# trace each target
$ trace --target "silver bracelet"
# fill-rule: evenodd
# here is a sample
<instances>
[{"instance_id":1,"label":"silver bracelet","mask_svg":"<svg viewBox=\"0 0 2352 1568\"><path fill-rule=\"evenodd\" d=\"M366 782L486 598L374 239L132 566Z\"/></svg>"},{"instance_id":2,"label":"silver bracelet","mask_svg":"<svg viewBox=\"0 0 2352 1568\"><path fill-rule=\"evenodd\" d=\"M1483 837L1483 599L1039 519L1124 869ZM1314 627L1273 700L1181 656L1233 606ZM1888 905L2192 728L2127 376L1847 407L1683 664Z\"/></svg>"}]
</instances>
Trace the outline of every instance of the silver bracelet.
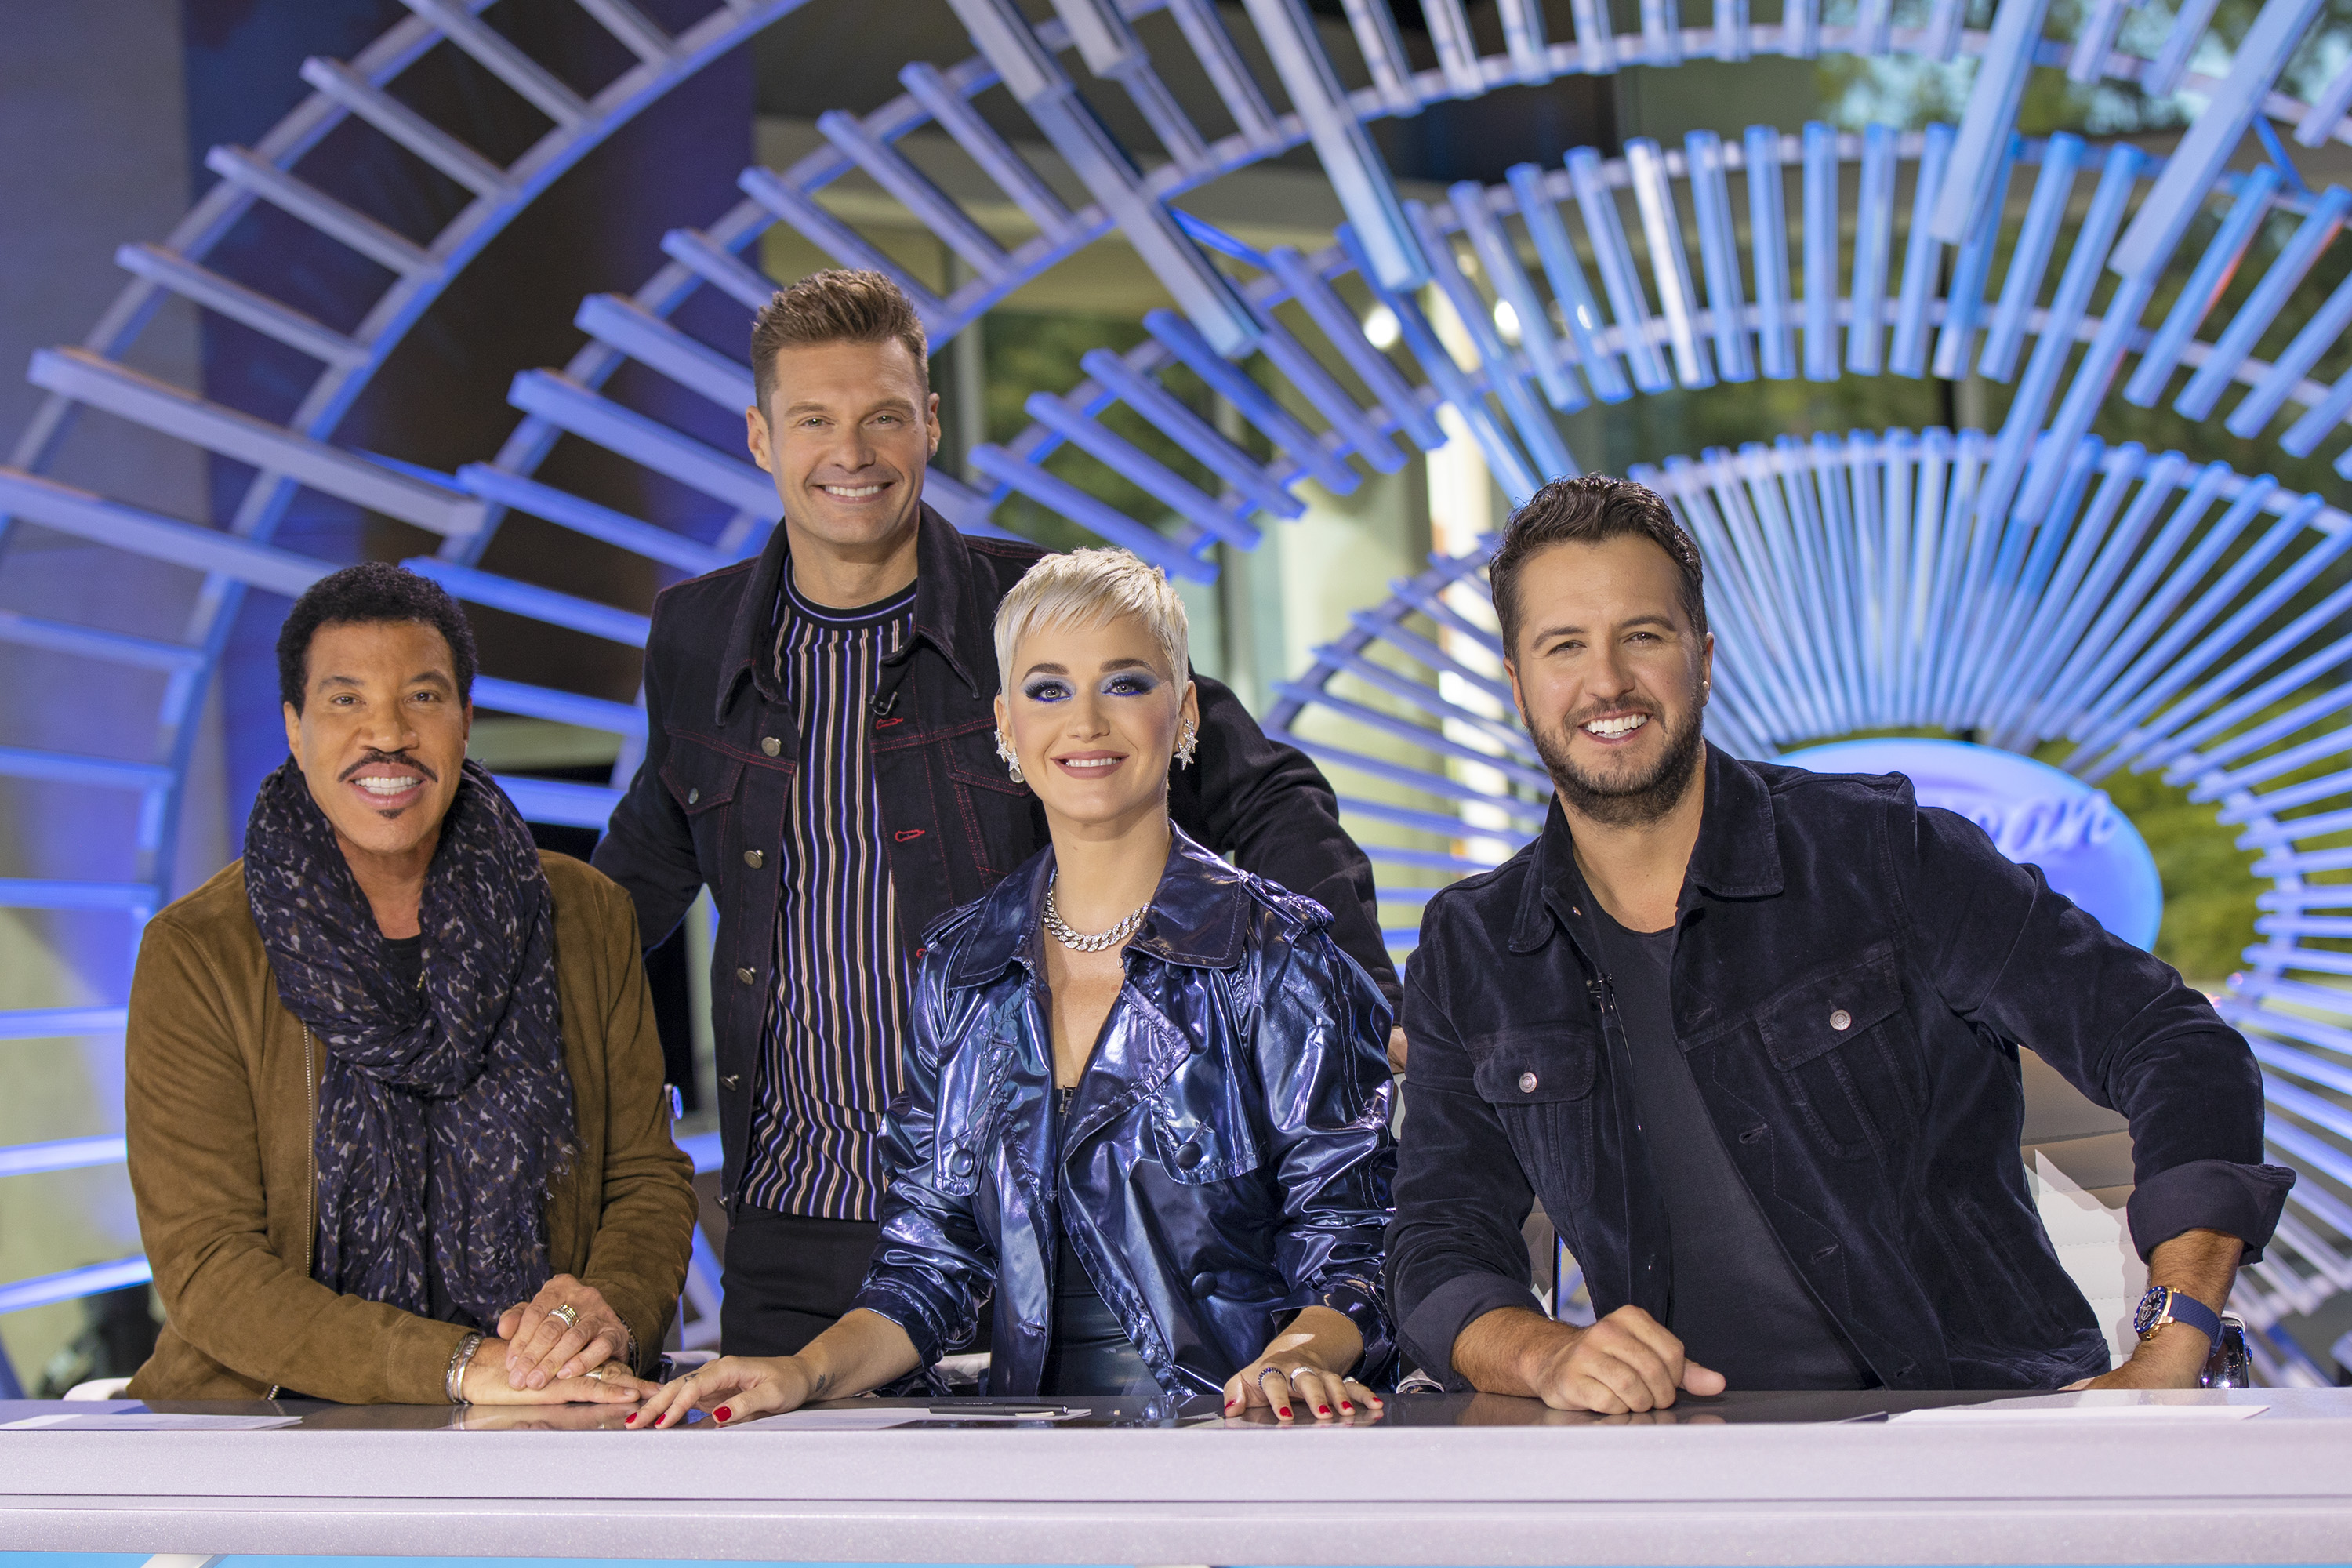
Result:
<instances>
[{"instance_id":1,"label":"silver bracelet","mask_svg":"<svg viewBox=\"0 0 2352 1568\"><path fill-rule=\"evenodd\" d=\"M445 1393L450 1405L461 1405L468 1403L461 1394L462 1382L465 1372L483 1342L484 1336L480 1331L468 1331L453 1350L445 1373Z\"/></svg>"}]
</instances>

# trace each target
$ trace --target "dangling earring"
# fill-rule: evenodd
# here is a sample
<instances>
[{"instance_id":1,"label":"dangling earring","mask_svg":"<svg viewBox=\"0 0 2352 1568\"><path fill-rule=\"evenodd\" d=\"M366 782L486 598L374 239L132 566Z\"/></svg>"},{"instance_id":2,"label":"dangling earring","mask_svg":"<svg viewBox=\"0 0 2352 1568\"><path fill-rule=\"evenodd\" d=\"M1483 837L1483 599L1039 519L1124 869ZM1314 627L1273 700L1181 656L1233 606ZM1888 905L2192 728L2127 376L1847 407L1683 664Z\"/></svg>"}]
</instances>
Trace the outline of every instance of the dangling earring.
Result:
<instances>
[{"instance_id":1,"label":"dangling earring","mask_svg":"<svg viewBox=\"0 0 2352 1568\"><path fill-rule=\"evenodd\" d=\"M1017 784L1025 783L1025 778L1017 756L1002 731L998 731L994 738L997 753L1006 765L1011 780Z\"/></svg>"},{"instance_id":2,"label":"dangling earring","mask_svg":"<svg viewBox=\"0 0 2352 1568\"><path fill-rule=\"evenodd\" d=\"M1189 719L1184 721L1173 755L1178 768L1187 768L1192 764L1197 747L1198 731L1196 722Z\"/></svg>"}]
</instances>

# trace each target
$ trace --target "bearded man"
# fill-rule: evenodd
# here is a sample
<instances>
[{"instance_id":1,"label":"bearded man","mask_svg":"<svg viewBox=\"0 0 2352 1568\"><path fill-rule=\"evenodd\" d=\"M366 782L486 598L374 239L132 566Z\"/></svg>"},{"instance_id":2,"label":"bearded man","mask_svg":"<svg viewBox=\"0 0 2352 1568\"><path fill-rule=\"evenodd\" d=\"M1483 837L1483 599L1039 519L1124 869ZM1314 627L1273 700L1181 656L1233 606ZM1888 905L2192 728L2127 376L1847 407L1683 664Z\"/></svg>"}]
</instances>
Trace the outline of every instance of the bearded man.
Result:
<instances>
[{"instance_id":1,"label":"bearded man","mask_svg":"<svg viewBox=\"0 0 2352 1568\"><path fill-rule=\"evenodd\" d=\"M2263 1163L2261 1080L2245 1043L2166 964L2114 937L1959 816L1918 805L1907 779L1829 775L1738 761L1702 739L1713 657L1698 552L1658 495L1622 479L1555 480L1514 516L1489 568L1515 698L1557 789L1544 831L1511 859L1433 898L1406 976L1402 1022L1414 1047L1387 1268L1407 1352L1454 1388L1539 1397L1553 1407L1636 1413L1730 1389L2178 1387L2198 1383L2238 1268L2260 1258L2294 1174ZM2136 1354L2111 1372L2105 1338L2042 1230L2021 1163L2020 1046L2031 1047L2094 1100L2128 1116L2137 1167L2129 1227L2151 1273ZM1538 1195L1584 1271L1600 1321L1580 1329L1534 1310L1519 1227Z\"/></svg>"}]
</instances>

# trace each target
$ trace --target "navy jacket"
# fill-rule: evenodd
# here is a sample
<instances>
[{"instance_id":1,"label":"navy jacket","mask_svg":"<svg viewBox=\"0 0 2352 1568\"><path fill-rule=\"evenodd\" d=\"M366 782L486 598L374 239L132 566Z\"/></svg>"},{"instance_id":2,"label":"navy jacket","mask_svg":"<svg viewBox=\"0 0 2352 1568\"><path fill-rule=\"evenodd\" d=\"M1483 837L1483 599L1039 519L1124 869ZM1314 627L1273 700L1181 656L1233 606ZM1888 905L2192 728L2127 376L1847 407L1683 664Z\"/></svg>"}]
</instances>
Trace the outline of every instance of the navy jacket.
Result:
<instances>
[{"instance_id":1,"label":"navy jacket","mask_svg":"<svg viewBox=\"0 0 2352 1568\"><path fill-rule=\"evenodd\" d=\"M720 917L712 959L711 1004L727 1194L735 1191L747 1152L756 1055L774 984L774 932L788 790L802 751L793 705L779 685L774 654L787 534L779 524L760 556L670 587L656 599L644 671L647 731L644 760L592 862L631 894L648 946L667 938L707 883ZM1013 784L995 752L992 704L998 687L992 622L1000 599L1045 552L1019 542L963 536L926 505L920 517L913 632L884 664L871 713L875 784L891 841L890 864L902 944L910 954L931 922L986 891L1047 842L1041 805L1025 785ZM1223 854L1332 910L1339 941L1395 997L1396 980L1377 922L1370 863L1339 826L1335 797L1317 766L1297 750L1271 742L1228 688L1199 677L1200 735L1194 765L1171 774L1170 811L1180 824Z\"/></svg>"},{"instance_id":2,"label":"navy jacket","mask_svg":"<svg viewBox=\"0 0 2352 1568\"><path fill-rule=\"evenodd\" d=\"M993 1290L991 1393L1016 1396L1038 1393L1052 1323L1057 1226L1067 1226L1073 1245L1167 1394L1211 1394L1261 1353L1286 1314L1318 1303L1348 1313L1364 1338L1363 1378L1385 1376L1394 1346L1379 1279L1395 1151L1390 1137L1389 1004L1332 938L1325 910L1203 851L1179 830L1150 915L1124 952L1126 977L1057 1142L1040 916L1054 862L1052 848L931 931L920 962L908 1085L887 1119L881 1239L857 1303L903 1325L928 1363L971 1341Z\"/></svg>"},{"instance_id":3,"label":"navy jacket","mask_svg":"<svg viewBox=\"0 0 2352 1568\"><path fill-rule=\"evenodd\" d=\"M2239 1235L2253 1262L2274 1227L2294 1173L2263 1163L2262 1081L2246 1044L2166 964L2114 937L1959 816L1918 805L1906 778L1830 775L1741 762L1707 749L1703 820L1683 891L1671 988L1675 1029L1723 1144L1797 1274L1889 1388L2045 1388L2108 1370L2105 1338L2040 1225L2019 1152L2023 1107L2017 1046L2029 1046L2093 1100L2128 1116L2137 1167L2128 1220L2141 1253L2194 1226ZM1664 1215L1632 1110L1627 1048L1606 994L1565 819L1556 803L1544 833L1507 862L1436 895L1408 966L1403 1022L1413 1051L1388 1273L1406 1352L1433 1374L1450 1377L1454 1338L1484 1311L1530 1303L1519 1226L1537 1194L1585 1271L1598 1312L1633 1303L1665 1321L1673 1286Z\"/></svg>"}]
</instances>

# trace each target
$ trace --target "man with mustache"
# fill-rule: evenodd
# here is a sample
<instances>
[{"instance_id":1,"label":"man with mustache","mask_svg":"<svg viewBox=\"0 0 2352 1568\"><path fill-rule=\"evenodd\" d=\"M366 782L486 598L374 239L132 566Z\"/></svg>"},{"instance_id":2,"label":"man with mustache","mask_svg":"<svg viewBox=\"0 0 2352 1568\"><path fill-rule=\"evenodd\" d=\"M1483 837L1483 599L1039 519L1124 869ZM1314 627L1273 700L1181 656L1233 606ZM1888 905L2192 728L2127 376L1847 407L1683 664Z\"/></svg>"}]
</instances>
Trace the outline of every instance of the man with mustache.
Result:
<instances>
[{"instance_id":1,"label":"man with mustache","mask_svg":"<svg viewBox=\"0 0 2352 1568\"><path fill-rule=\"evenodd\" d=\"M491 775L466 757L477 655L465 616L440 586L394 565L369 563L325 576L292 606L277 645L289 759L257 791L241 858L146 926L131 996L125 1091L129 1165L142 1238L169 1321L130 1390L138 1398L245 1399L296 1394L345 1404L627 1402L656 1362L685 1275L694 1214L689 1163L671 1141L662 1058L627 897L583 863L538 849Z\"/></svg>"},{"instance_id":2,"label":"man with mustache","mask_svg":"<svg viewBox=\"0 0 2352 1568\"><path fill-rule=\"evenodd\" d=\"M911 1029L910 968L927 925L984 893L1047 842L1040 802L996 754L994 618L998 604L1044 551L1021 540L964 534L922 500L927 469L941 438L922 324L902 290L880 273L828 269L800 280L762 309L751 335L756 403L745 412L750 453L775 480L782 518L756 558L669 588L656 600L646 665L646 746L643 763L593 860L633 895L647 939L666 938L706 885L719 912L711 977L727 1227L721 1339L730 1355L792 1355L850 1309L878 1237L877 1148ZM1201 676L1197 755L1170 781L1171 815L1198 843L1329 909L1337 942L1392 998L1396 981L1375 916L1370 864L1339 826L1332 791L1304 754L1269 741L1229 689Z\"/></svg>"},{"instance_id":3,"label":"man with mustache","mask_svg":"<svg viewBox=\"0 0 2352 1568\"><path fill-rule=\"evenodd\" d=\"M1825 775L1729 758L1702 739L1713 656L1698 553L1661 498L1637 484L1600 476L1553 481L1513 517L1489 568L1514 695L1557 789L1543 833L1497 869L1456 883L1432 900L1407 973L1402 1023L1413 1043L1413 1095L1402 1133L1388 1271L1402 1342L1424 1368L1457 1388L1539 1397L1553 1407L1638 1413L1729 1389L2175 1387L2197 1384L2238 1267L2260 1258L2294 1173L2263 1163L2262 1084L2244 1041L2167 966L2112 936L1959 816L1917 805L1907 779ZM2042 1228L2020 1159L2020 1046L2031 1047L2093 1100L2129 1116L2137 1164L2129 1226L2151 1275L2136 1354L2112 1372L2105 1335ZM1551 1321L1530 1300L1519 1226L1537 1195L1583 1268L1600 1320L1588 1329Z\"/></svg>"}]
</instances>

